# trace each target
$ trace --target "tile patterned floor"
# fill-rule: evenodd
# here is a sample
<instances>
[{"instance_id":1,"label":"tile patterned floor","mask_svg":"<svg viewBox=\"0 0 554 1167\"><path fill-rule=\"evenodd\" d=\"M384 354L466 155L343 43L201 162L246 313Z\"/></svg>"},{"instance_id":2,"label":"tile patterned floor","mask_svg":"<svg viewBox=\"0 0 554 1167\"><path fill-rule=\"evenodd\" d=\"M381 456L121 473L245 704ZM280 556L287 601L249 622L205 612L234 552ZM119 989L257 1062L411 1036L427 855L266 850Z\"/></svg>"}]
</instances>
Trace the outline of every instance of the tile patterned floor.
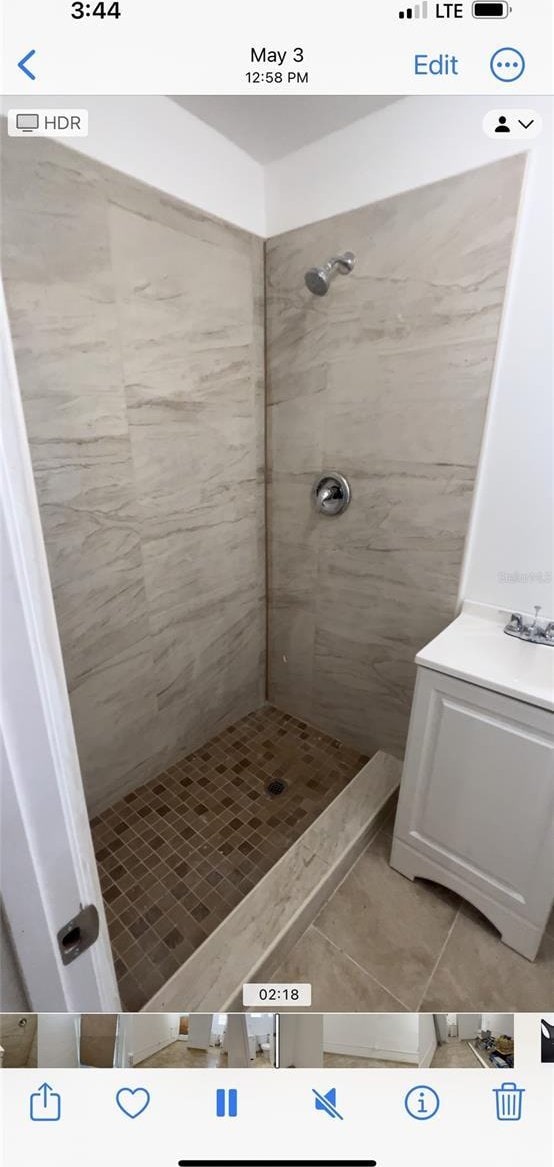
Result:
<instances>
[{"instance_id":1,"label":"tile patterned floor","mask_svg":"<svg viewBox=\"0 0 554 1167\"><path fill-rule=\"evenodd\" d=\"M183 1068L228 1069L228 1055L217 1048L212 1047L207 1051L189 1049L186 1042L177 1041L138 1063L135 1068ZM250 1065L250 1069L273 1069L269 1055L258 1053L255 1059Z\"/></svg>"},{"instance_id":2,"label":"tile patterned floor","mask_svg":"<svg viewBox=\"0 0 554 1167\"><path fill-rule=\"evenodd\" d=\"M129 1011L140 1009L242 899L364 765L368 758L291 716L267 705L224 731L200 749L127 796L93 820L91 826L123 1006ZM268 782L284 778L286 791L274 799L265 791Z\"/></svg>"},{"instance_id":3,"label":"tile patterned floor","mask_svg":"<svg viewBox=\"0 0 554 1167\"><path fill-rule=\"evenodd\" d=\"M431 1062L431 1068L460 1068L483 1069L487 1068L473 1051L468 1041L455 1039L438 1046Z\"/></svg>"},{"instance_id":4,"label":"tile patterned floor","mask_svg":"<svg viewBox=\"0 0 554 1167\"><path fill-rule=\"evenodd\" d=\"M323 1059L323 1068L348 1068L365 1069L369 1068L382 1069L400 1068L413 1070L415 1068L414 1064L400 1061L375 1059L330 1053L324 1052Z\"/></svg>"},{"instance_id":5,"label":"tile patterned floor","mask_svg":"<svg viewBox=\"0 0 554 1167\"><path fill-rule=\"evenodd\" d=\"M550 920L535 963L530 962L503 944L496 930L473 907L445 889L420 880L410 881L389 866L394 812L285 959L265 979L281 982L312 981L312 1009L319 1011L376 1011L471 1012L492 1010L502 1012L536 1012L554 1009L554 912Z\"/></svg>"}]
</instances>

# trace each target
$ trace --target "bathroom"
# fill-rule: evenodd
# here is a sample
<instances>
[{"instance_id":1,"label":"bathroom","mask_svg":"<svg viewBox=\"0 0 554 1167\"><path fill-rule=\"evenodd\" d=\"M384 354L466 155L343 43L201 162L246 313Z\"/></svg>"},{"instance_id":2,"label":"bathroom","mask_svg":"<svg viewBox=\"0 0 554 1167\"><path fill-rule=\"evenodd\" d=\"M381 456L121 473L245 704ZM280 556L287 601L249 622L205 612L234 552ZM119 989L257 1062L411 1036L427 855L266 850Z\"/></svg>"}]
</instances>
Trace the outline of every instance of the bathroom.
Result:
<instances>
[{"instance_id":1,"label":"bathroom","mask_svg":"<svg viewBox=\"0 0 554 1167\"><path fill-rule=\"evenodd\" d=\"M245 981L311 981L314 1009L543 1009L552 985L552 715L549 622L554 614L552 579L549 328L551 301L548 133L529 144L489 140L480 128L486 104L479 98L197 98L88 98L90 137L65 141L3 138L3 353L8 391L6 443L8 534L14 600L6 621L6 674L11 678L2 919L7 1009L233 1010ZM415 734L408 749L398 816L396 808L416 679L422 724L439 691L445 709L468 707L460 685L492 694L472 745L475 773L466 774L461 726L448 721L425 802L427 850L412 812L422 802ZM518 723L515 771L508 773L512 744L487 737L491 706L496 722ZM462 659L465 645L482 645L495 641L486 676ZM534 619L543 642L503 635L517 613L525 629ZM506 800L516 806L521 772L537 787L516 816L506 816ZM50 950L53 936L63 951L62 970Z\"/></svg>"}]
</instances>

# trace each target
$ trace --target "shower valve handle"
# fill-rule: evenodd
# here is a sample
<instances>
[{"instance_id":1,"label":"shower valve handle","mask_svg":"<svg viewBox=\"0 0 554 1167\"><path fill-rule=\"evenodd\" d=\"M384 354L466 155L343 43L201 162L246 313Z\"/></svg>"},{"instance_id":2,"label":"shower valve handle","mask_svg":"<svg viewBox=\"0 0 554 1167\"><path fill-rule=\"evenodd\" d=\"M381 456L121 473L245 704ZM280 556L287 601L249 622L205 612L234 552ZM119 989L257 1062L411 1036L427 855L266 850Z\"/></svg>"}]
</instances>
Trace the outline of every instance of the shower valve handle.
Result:
<instances>
[{"instance_id":1,"label":"shower valve handle","mask_svg":"<svg viewBox=\"0 0 554 1167\"><path fill-rule=\"evenodd\" d=\"M337 515L343 512L349 504L351 497L351 492L349 484L344 476L337 472L332 471L324 474L316 481L312 489L312 496L316 510L320 513L328 516Z\"/></svg>"},{"instance_id":2,"label":"shower valve handle","mask_svg":"<svg viewBox=\"0 0 554 1167\"><path fill-rule=\"evenodd\" d=\"M342 496L339 487L335 484L328 486L323 486L318 490L317 499L320 506L323 506L324 504L332 499L341 498Z\"/></svg>"}]
</instances>

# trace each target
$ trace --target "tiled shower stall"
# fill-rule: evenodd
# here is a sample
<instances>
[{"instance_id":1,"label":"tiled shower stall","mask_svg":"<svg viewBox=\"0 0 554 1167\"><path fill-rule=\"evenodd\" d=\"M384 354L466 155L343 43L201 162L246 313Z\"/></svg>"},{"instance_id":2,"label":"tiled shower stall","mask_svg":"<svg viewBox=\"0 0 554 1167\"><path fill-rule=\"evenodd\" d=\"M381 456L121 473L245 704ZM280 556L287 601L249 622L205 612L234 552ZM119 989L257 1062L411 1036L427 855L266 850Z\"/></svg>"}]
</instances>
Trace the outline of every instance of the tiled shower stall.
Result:
<instances>
[{"instance_id":1,"label":"tiled shower stall","mask_svg":"<svg viewBox=\"0 0 554 1167\"><path fill-rule=\"evenodd\" d=\"M4 141L4 274L7 299L76 736L123 1001L128 1008L140 1008L224 920L380 748L401 758L410 710L416 650L448 623L454 612L523 170L519 156L267 240L237 229L50 140ZM350 479L353 503L337 520L315 514L310 497L313 481L324 469L339 469ZM303 280L305 269L344 248L356 253L356 271L322 299L309 295Z\"/></svg>"}]
</instances>

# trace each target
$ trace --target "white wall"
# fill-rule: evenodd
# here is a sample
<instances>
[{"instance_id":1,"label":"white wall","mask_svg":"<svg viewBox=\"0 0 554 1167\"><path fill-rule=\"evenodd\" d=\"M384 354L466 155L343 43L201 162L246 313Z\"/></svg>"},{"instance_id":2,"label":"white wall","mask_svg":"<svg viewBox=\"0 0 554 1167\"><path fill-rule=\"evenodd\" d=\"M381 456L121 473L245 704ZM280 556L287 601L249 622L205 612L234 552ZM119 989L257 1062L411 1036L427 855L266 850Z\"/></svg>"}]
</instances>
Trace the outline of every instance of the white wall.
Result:
<instances>
[{"instance_id":1,"label":"white wall","mask_svg":"<svg viewBox=\"0 0 554 1167\"><path fill-rule=\"evenodd\" d=\"M554 616L554 589L552 579L554 563L554 486L552 442L554 420L552 326L553 313L552 158L549 149L534 150L529 160L498 347L462 581L462 597L506 610L533 613L535 605L541 605L543 616Z\"/></svg>"},{"instance_id":2,"label":"white wall","mask_svg":"<svg viewBox=\"0 0 554 1167\"><path fill-rule=\"evenodd\" d=\"M543 136L526 144L506 136L491 140L482 131L482 119L494 103L489 97L407 97L266 166L267 234L271 236L417 188L525 150L548 152L548 127L551 122L550 103L546 98L528 99L529 105L542 112L545 123ZM521 100L510 97L504 100L505 107L521 105ZM348 247L348 241L337 241L337 249Z\"/></svg>"},{"instance_id":3,"label":"white wall","mask_svg":"<svg viewBox=\"0 0 554 1167\"><path fill-rule=\"evenodd\" d=\"M57 1014L39 1013L38 1018L38 1067L43 1068L75 1068L79 1066L79 1050L80 1014Z\"/></svg>"},{"instance_id":4,"label":"white wall","mask_svg":"<svg viewBox=\"0 0 554 1167\"><path fill-rule=\"evenodd\" d=\"M86 108L89 112L89 132L87 138L60 138L62 144L166 192L211 214L261 236L265 235L264 168L232 142L165 96L81 96L54 96L41 99L39 105L55 108ZM9 108L36 108L36 97L4 97L2 108L5 114Z\"/></svg>"},{"instance_id":5,"label":"white wall","mask_svg":"<svg viewBox=\"0 0 554 1167\"><path fill-rule=\"evenodd\" d=\"M227 1052L227 1063L229 1068L251 1068L251 1053L248 1033L247 1016L243 1013L231 1013L228 1015L225 1047Z\"/></svg>"},{"instance_id":6,"label":"white wall","mask_svg":"<svg viewBox=\"0 0 554 1167\"><path fill-rule=\"evenodd\" d=\"M482 1015L482 1029L490 1029L494 1036L505 1035L514 1037L514 1018L513 1014L486 1013Z\"/></svg>"},{"instance_id":7,"label":"white wall","mask_svg":"<svg viewBox=\"0 0 554 1167\"><path fill-rule=\"evenodd\" d=\"M280 1038L279 1042L280 1064L282 1068L315 1068L323 1066L324 1030L324 1015L316 1013L309 1014L283 1014L280 1019Z\"/></svg>"},{"instance_id":8,"label":"white wall","mask_svg":"<svg viewBox=\"0 0 554 1167\"><path fill-rule=\"evenodd\" d=\"M213 1015L211 1034L211 1039L213 1042L216 1037L220 1037L225 1031L227 1024L227 1014L218 1014ZM189 1023L190 1025L190 1018Z\"/></svg>"},{"instance_id":9,"label":"white wall","mask_svg":"<svg viewBox=\"0 0 554 1167\"><path fill-rule=\"evenodd\" d=\"M120 1037L121 1059L124 1066L134 1065L177 1040L179 1029L180 1013L141 1013L136 1015L130 1014L122 1014L120 1021L121 1030Z\"/></svg>"},{"instance_id":10,"label":"white wall","mask_svg":"<svg viewBox=\"0 0 554 1167\"><path fill-rule=\"evenodd\" d=\"M399 1060L419 1064L420 1038L419 1015L412 1014L324 1014L324 1023L323 1047L325 1052L341 1053L368 1058Z\"/></svg>"},{"instance_id":11,"label":"white wall","mask_svg":"<svg viewBox=\"0 0 554 1167\"><path fill-rule=\"evenodd\" d=\"M208 1050L212 1031L213 1019L213 1014L201 1013L189 1013L188 1036L188 1043L190 1048L201 1050Z\"/></svg>"},{"instance_id":12,"label":"white wall","mask_svg":"<svg viewBox=\"0 0 554 1167\"><path fill-rule=\"evenodd\" d=\"M379 111L266 167L267 226L271 235L418 187L527 149L529 160L496 364L459 597L506 610L532 612L535 604L542 604L543 615L554 615L552 572L554 553L553 531L552 386L552 103L544 97L525 101L543 116L543 135L527 144L508 137L490 140L481 130L482 119L494 100L476 97L410 97ZM504 108L521 105L521 99L503 96ZM348 239L336 239L336 250L348 249Z\"/></svg>"}]
</instances>

